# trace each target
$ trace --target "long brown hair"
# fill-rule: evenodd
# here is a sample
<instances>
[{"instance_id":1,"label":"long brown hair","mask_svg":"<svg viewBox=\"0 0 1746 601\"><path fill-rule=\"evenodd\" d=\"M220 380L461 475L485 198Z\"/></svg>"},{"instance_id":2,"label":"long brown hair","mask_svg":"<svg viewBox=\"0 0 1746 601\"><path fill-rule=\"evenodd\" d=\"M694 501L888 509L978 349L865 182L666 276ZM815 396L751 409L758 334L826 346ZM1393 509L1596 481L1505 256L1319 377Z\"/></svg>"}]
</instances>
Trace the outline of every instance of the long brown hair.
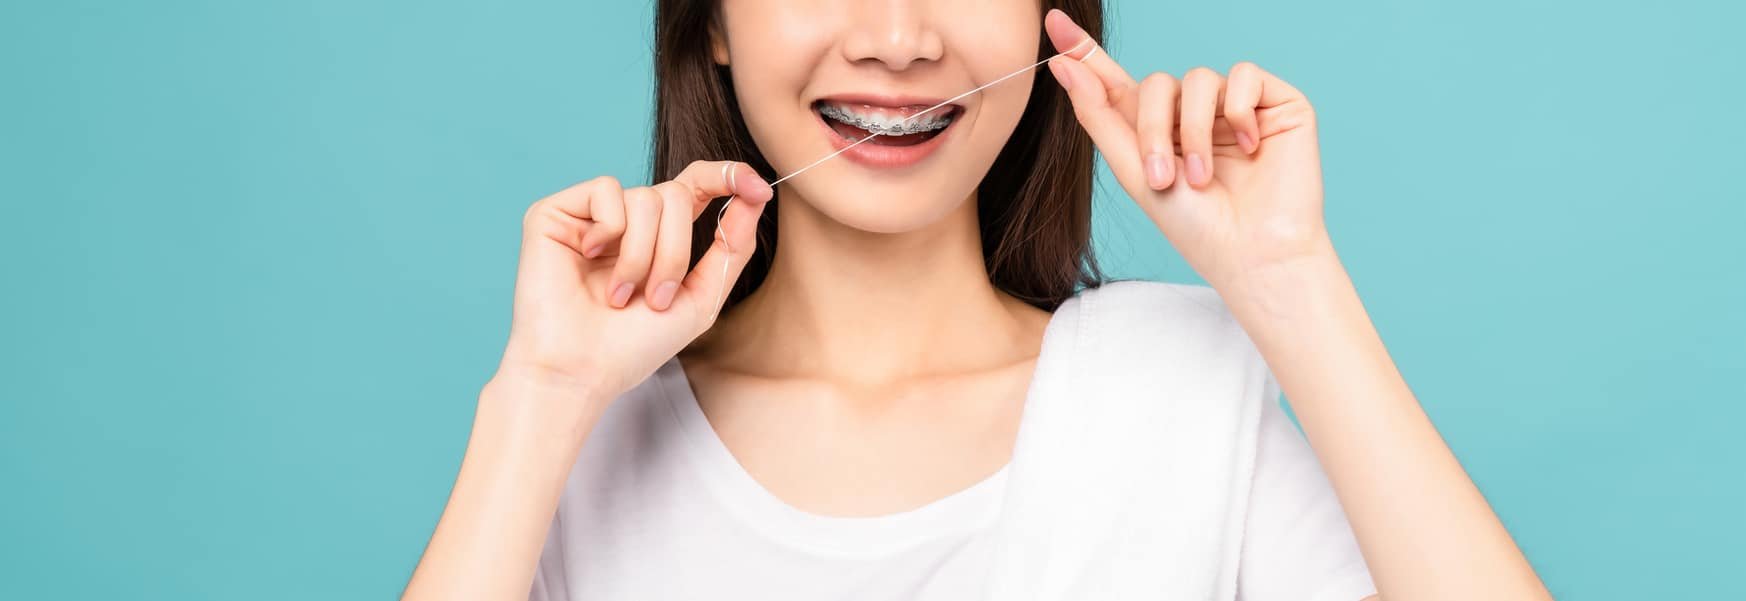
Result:
<instances>
[{"instance_id":1,"label":"long brown hair","mask_svg":"<svg viewBox=\"0 0 1746 601\"><path fill-rule=\"evenodd\" d=\"M1077 123L1068 98L1046 69L1039 69L1028 104L1014 132L979 185L977 195L983 258L994 287L1049 312L1083 287L1097 287L1104 280L1090 246L1094 156L1092 143ZM669 181L694 160L733 160L748 163L769 181L776 175L756 146L741 117L731 83L731 69L712 61L710 30L718 11L715 0L658 0L655 16L654 67L656 104L653 127L652 181ZM767 207L759 222L757 250L726 299L723 312L762 284L774 257L778 225L774 207ZM1103 40L1103 8L1100 0L1044 0L1042 9L1060 8L1101 44ZM726 199L717 199L694 224L691 264L694 268L715 235L717 209ZM1049 40L1039 33L1038 57L1054 54Z\"/></svg>"}]
</instances>

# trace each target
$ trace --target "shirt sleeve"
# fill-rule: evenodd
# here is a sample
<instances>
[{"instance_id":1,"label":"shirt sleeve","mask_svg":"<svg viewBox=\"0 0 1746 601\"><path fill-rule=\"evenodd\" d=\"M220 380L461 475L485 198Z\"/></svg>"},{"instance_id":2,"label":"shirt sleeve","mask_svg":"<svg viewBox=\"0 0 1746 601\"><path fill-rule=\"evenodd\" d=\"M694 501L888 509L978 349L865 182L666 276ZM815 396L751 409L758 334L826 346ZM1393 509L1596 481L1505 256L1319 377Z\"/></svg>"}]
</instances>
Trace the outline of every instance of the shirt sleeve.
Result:
<instances>
[{"instance_id":1,"label":"shirt sleeve","mask_svg":"<svg viewBox=\"0 0 1746 601\"><path fill-rule=\"evenodd\" d=\"M1262 404L1255 468L1238 569L1238 601L1358 601L1377 592L1349 522L1322 467L1305 438L1285 414L1274 380L1269 374L1269 390L1273 391Z\"/></svg>"}]
</instances>

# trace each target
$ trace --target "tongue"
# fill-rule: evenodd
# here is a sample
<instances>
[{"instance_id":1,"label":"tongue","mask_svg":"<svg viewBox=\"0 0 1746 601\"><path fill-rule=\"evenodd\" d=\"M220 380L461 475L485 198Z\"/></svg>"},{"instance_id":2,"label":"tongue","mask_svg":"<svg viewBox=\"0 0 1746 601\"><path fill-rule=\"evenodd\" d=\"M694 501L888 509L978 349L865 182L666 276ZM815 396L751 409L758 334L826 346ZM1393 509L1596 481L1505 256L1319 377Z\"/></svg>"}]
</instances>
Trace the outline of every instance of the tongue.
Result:
<instances>
[{"instance_id":1,"label":"tongue","mask_svg":"<svg viewBox=\"0 0 1746 601\"><path fill-rule=\"evenodd\" d=\"M865 143L869 144L892 146L906 146L919 144L937 135L939 130L910 134L893 136L889 135L878 135ZM858 127L827 118L828 122L834 131L846 138L857 141L870 135L872 132Z\"/></svg>"}]
</instances>

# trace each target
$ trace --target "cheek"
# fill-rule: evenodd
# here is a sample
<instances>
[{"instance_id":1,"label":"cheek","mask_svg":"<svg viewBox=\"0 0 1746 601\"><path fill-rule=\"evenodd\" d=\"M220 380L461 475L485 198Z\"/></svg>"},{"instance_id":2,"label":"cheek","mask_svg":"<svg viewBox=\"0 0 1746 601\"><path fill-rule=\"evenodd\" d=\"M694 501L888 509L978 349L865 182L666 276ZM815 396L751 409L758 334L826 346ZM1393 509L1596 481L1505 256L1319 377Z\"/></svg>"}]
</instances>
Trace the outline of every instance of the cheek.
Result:
<instances>
[{"instance_id":1,"label":"cheek","mask_svg":"<svg viewBox=\"0 0 1746 601\"><path fill-rule=\"evenodd\" d=\"M792 113L798 97L795 91L804 85L804 74L790 70L791 65L785 65L776 57L747 57L743 62L736 56L731 79L739 110L747 128L761 147L778 138L770 135L786 127L791 127Z\"/></svg>"},{"instance_id":2,"label":"cheek","mask_svg":"<svg viewBox=\"0 0 1746 601\"><path fill-rule=\"evenodd\" d=\"M1027 106L1032 85L1028 74L1021 74L981 93L982 99L970 124L966 148L975 169L964 171L973 174L978 181L1012 137ZM973 166L965 163L964 168Z\"/></svg>"},{"instance_id":3,"label":"cheek","mask_svg":"<svg viewBox=\"0 0 1746 601\"><path fill-rule=\"evenodd\" d=\"M951 12L940 19L943 34L948 36L949 48L957 51L957 57L972 74L978 85L994 81L1039 60L1041 37L1041 8L1033 1L947 2L942 9ZM1026 107L1037 77L1036 69L1015 76L979 93L973 136L978 152L997 153L1010 137Z\"/></svg>"},{"instance_id":4,"label":"cheek","mask_svg":"<svg viewBox=\"0 0 1746 601\"><path fill-rule=\"evenodd\" d=\"M1012 137L1026 109L1035 86L1052 83L1038 81L1038 67L1016 75L980 92L969 136L981 170L986 169ZM1032 65L1037 59L1037 39L1014 35L1010 30L1002 36L992 36L973 47L982 49L977 55L965 57L976 74L975 78L979 85L1007 76L1015 70Z\"/></svg>"},{"instance_id":5,"label":"cheek","mask_svg":"<svg viewBox=\"0 0 1746 601\"><path fill-rule=\"evenodd\" d=\"M800 119L811 115L801 101L820 62L826 59L834 39L828 34L833 28L820 25L827 22L814 3L764 0L745 0L724 5L724 22L728 31L727 45L732 87L745 125L765 157L780 165L781 158L798 152L792 131L806 124Z\"/></svg>"},{"instance_id":6,"label":"cheek","mask_svg":"<svg viewBox=\"0 0 1746 601\"><path fill-rule=\"evenodd\" d=\"M937 29L959 53L958 58L977 68L986 68L993 64L1000 75L1037 60L1039 45L1042 41L1042 10L1036 1L974 1L942 3L935 21Z\"/></svg>"}]
</instances>

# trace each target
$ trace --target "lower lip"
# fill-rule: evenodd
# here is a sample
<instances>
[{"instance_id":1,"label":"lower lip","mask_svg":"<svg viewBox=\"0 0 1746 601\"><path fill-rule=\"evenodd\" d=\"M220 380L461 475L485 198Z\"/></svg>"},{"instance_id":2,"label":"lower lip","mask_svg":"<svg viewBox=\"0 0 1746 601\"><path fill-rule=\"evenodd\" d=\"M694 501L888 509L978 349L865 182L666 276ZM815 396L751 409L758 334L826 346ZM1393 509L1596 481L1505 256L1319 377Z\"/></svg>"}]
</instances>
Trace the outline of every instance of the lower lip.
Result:
<instances>
[{"instance_id":1,"label":"lower lip","mask_svg":"<svg viewBox=\"0 0 1746 601\"><path fill-rule=\"evenodd\" d=\"M814 110L812 112L821 130L830 142L834 152L854 145L841 155L861 165L878 168L898 168L916 164L930 155L941 146L958 124L958 120L963 116L961 112L951 123L938 134L922 143L905 146L890 146L875 144L873 139L856 145L858 139L847 139L833 129L825 117Z\"/></svg>"}]
</instances>

